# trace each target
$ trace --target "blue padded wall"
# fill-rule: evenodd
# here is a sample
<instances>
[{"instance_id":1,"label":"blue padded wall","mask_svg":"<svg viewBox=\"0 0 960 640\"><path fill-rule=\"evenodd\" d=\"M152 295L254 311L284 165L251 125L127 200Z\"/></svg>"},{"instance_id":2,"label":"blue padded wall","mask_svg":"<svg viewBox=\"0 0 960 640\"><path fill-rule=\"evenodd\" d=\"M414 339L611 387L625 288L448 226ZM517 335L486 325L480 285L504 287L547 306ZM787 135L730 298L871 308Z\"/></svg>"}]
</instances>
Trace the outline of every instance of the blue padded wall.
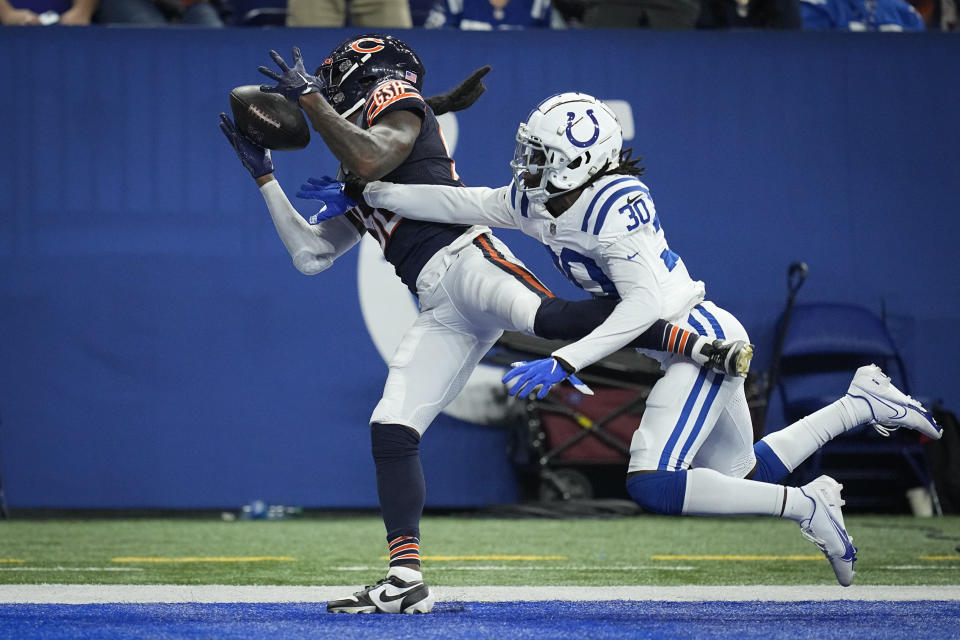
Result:
<instances>
[{"instance_id":1,"label":"blue padded wall","mask_svg":"<svg viewBox=\"0 0 960 640\"><path fill-rule=\"evenodd\" d=\"M261 82L256 66L269 63L266 51L299 45L312 67L350 30L154 30L95 28L0 29L0 113L4 120L0 160L0 467L12 507L231 507L255 498L311 506L374 506L376 500L366 421L379 396L386 369L368 337L357 300L356 251L322 275L307 279L293 269L255 188L217 129L217 113L228 109L227 93L232 86ZM616 32L465 33L413 31L402 33L426 61L425 94L444 90L481 64L492 64L486 96L458 118L457 164L467 185L505 184L516 125L540 99L557 91L578 90L629 103L636 132L630 143L642 156L670 245L708 286L708 297L739 315L759 346L757 367L768 362L774 322L784 303L788 263L804 259L812 269L800 299L855 302L887 312L920 395L959 401L960 351L954 330L960 315L960 288L953 250L960 233L956 204L960 199L959 83L941 70L946 61L960 59L960 40L937 34L681 33ZM515 499L503 431L444 418L423 439L430 505L473 506ZM336 163L316 135L307 150L276 155L277 175L290 192L306 177L334 172ZM500 234L558 293L575 296L533 241L510 232Z\"/></svg>"}]
</instances>

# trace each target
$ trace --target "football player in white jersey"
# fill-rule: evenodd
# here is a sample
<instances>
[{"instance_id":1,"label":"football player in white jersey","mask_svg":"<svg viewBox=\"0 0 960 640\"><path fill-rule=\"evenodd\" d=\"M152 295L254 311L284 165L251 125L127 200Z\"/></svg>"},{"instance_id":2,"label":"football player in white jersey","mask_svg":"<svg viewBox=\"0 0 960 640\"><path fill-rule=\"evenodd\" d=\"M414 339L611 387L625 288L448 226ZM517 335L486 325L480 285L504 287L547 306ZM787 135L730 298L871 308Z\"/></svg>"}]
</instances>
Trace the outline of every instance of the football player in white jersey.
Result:
<instances>
[{"instance_id":1,"label":"football player in white jersey","mask_svg":"<svg viewBox=\"0 0 960 640\"><path fill-rule=\"evenodd\" d=\"M349 215L311 226L292 206L276 178L270 152L243 135L226 114L221 114L221 129L260 189L277 232L298 270L309 276L323 271L368 233L378 240L385 258L419 301L420 311L413 325L406 330L391 360L383 394L370 419L371 451L375 461L378 496L387 537L389 565L386 577L346 597L327 602L330 612L429 612L435 600L421 573L420 521L425 498L425 485L419 454L420 438L440 411L459 393L477 363L506 329L528 332L545 338L568 339L585 335L606 317L612 305L597 300L565 301L557 298L538 281L485 226L404 219L387 210L359 207ZM365 34L346 39L331 52L314 77L307 72L298 48L291 68L276 51L270 53L281 72L260 69L278 85L265 87L300 105L328 147L349 174L394 182L461 186L434 110L466 108L477 96L478 73L449 93L424 99L420 93L425 69L417 54L403 41L385 34ZM672 351L734 375L745 375L753 348L745 343L708 340L660 320L641 342L648 348Z\"/></svg>"},{"instance_id":2,"label":"football player in white jersey","mask_svg":"<svg viewBox=\"0 0 960 640\"><path fill-rule=\"evenodd\" d=\"M313 180L300 191L302 196L324 200L330 217L359 202L412 218L516 228L547 245L557 265L570 281L594 295L619 301L607 320L585 337L554 352L549 358L519 364L505 376L512 394L546 393L551 386L624 346L659 317L706 336L747 341L747 332L732 314L706 299L704 283L691 277L681 258L670 249L649 189L639 178L642 170L622 147L622 131L615 115L603 102L582 93L565 93L545 99L518 128L512 184L498 189L416 185L333 183ZM665 374L653 387L639 427L633 436L627 486L632 497L646 509L663 514L706 515L765 515L790 519L800 524L802 533L824 552L842 586L852 584L856 551L843 523L839 483L825 475L800 488L774 484L830 439L866 422L882 431L906 426L935 439L941 434L929 411L894 387L880 369L873 365L857 370L846 396L796 423L767 436L754 446L743 378L716 373L664 353L648 353L660 361Z\"/></svg>"}]
</instances>

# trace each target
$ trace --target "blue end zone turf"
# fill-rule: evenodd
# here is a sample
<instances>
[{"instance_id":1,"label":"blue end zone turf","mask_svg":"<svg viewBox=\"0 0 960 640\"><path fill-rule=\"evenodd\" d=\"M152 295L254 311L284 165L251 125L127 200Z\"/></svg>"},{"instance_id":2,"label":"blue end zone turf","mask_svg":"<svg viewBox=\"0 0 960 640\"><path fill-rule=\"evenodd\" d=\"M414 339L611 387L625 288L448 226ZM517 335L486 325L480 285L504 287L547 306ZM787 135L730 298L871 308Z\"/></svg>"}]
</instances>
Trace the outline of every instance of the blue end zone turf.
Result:
<instances>
[{"instance_id":1,"label":"blue end zone turf","mask_svg":"<svg viewBox=\"0 0 960 640\"><path fill-rule=\"evenodd\" d=\"M871 638L914 640L960 638L960 602L869 602L847 601L811 602L582 602L552 601L505 603L439 603L433 614L404 616L327 614L323 603L241 604L192 604L0 605L0 637L21 640L151 639L160 640L189 638L226 640L279 639L285 640L414 638L444 640L461 638L562 639L685 638L830 639Z\"/></svg>"}]
</instances>

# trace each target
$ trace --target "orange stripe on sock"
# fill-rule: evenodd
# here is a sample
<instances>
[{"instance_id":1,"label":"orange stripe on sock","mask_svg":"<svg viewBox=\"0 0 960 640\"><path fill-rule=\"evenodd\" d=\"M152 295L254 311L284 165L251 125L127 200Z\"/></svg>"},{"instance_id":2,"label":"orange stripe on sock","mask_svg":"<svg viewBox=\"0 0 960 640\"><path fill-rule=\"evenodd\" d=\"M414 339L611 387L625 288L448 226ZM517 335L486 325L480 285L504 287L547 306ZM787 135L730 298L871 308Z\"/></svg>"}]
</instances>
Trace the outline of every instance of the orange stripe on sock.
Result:
<instances>
[{"instance_id":1,"label":"orange stripe on sock","mask_svg":"<svg viewBox=\"0 0 960 640\"><path fill-rule=\"evenodd\" d=\"M404 545L391 549L391 554L395 554L404 551L408 551L412 550L415 551L419 551L419 545L415 544L407 544L409 545Z\"/></svg>"},{"instance_id":2,"label":"orange stripe on sock","mask_svg":"<svg viewBox=\"0 0 960 640\"><path fill-rule=\"evenodd\" d=\"M676 336L679 330L679 327L673 326L668 340L667 351L672 353L673 349Z\"/></svg>"},{"instance_id":3,"label":"orange stripe on sock","mask_svg":"<svg viewBox=\"0 0 960 640\"><path fill-rule=\"evenodd\" d=\"M529 285L549 297L556 297L545 287L529 272L517 265L505 259L495 250L486 237L481 235L476 237L476 241L492 260L517 276Z\"/></svg>"},{"instance_id":4,"label":"orange stripe on sock","mask_svg":"<svg viewBox=\"0 0 960 640\"><path fill-rule=\"evenodd\" d=\"M685 347L687 342L691 335L690 331L684 331L679 346L678 353L685 353Z\"/></svg>"}]
</instances>

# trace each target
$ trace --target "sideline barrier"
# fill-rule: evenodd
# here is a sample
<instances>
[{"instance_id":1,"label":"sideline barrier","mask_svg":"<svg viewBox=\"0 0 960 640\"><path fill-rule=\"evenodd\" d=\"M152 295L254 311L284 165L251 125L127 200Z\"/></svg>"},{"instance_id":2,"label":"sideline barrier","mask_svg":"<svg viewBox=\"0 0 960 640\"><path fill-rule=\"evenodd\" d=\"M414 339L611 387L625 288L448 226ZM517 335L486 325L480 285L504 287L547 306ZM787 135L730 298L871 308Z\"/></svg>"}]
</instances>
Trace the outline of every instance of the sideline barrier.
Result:
<instances>
[{"instance_id":1,"label":"sideline barrier","mask_svg":"<svg viewBox=\"0 0 960 640\"><path fill-rule=\"evenodd\" d=\"M301 46L309 66L354 31L301 29L92 29L3 29L0 33L0 111L5 123L0 164L0 459L10 507L227 507L256 499L308 506L349 507L377 504L366 420L379 396L386 369L369 337L357 296L357 254L352 252L326 273L308 279L293 270L256 189L217 129L217 112L227 111L230 87L262 81L255 67L270 63L266 51ZM481 64L492 64L486 96L447 125L459 171L466 184L499 186L507 181L516 125L543 96L578 89L616 102L632 145L641 156L671 247L708 286L708 297L737 313L759 346L756 366L762 369L785 293L782 278L788 263L801 259L812 267L804 297L885 307L918 393L952 402L960 372L960 343L953 338L960 314L954 243L960 236L958 163L960 86L941 66L960 57L960 40L947 34L554 32L478 33L411 31L401 33L426 60L425 95L445 90ZM503 431L443 417L423 440L429 506L474 506L515 499ZM276 154L277 174L290 195L305 177L332 173L337 167L317 134L305 151ZM500 234L544 281L562 295L576 296L539 246L514 231Z\"/></svg>"}]
</instances>

